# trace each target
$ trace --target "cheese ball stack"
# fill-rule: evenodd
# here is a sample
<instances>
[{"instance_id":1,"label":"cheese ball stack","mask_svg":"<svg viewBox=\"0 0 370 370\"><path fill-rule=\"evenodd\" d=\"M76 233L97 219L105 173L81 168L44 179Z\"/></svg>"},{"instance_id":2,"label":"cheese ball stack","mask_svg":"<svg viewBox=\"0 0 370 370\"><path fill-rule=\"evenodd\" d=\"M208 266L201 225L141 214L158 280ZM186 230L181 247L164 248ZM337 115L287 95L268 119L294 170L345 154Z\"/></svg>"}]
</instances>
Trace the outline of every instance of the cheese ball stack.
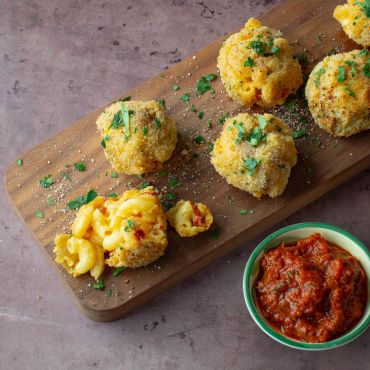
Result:
<instances>
[{"instance_id":1,"label":"cheese ball stack","mask_svg":"<svg viewBox=\"0 0 370 370\"><path fill-rule=\"evenodd\" d=\"M211 156L211 161L218 173L225 178L228 183L240 189L248 192L258 198L267 195L272 198L282 194L286 186L292 167L297 163L297 154L290 129L279 119L271 114L253 115L243 113L227 120L220 136L216 141Z\"/></svg>"},{"instance_id":2,"label":"cheese ball stack","mask_svg":"<svg viewBox=\"0 0 370 370\"><path fill-rule=\"evenodd\" d=\"M152 100L147 102L141 101L119 101L114 103L103 111L96 123L102 138L102 144L105 155L117 171L130 175L138 175L155 172L162 168L162 164L171 157L176 145L177 139L177 130L174 120L169 116L158 102Z\"/></svg>"},{"instance_id":3,"label":"cheese ball stack","mask_svg":"<svg viewBox=\"0 0 370 370\"><path fill-rule=\"evenodd\" d=\"M354 51L326 57L325 59L317 64L311 73L306 86L306 96L310 111L317 125L334 136L341 137L347 137L365 130L370 129L370 52L363 50L354 50Z\"/></svg>"},{"instance_id":4,"label":"cheese ball stack","mask_svg":"<svg viewBox=\"0 0 370 370\"><path fill-rule=\"evenodd\" d=\"M229 96L236 101L249 107L255 104L264 107L271 107L283 104L288 96L296 91L303 82L300 64L293 56L292 50L287 40L281 37L281 33L264 26L258 20L251 18L240 32L232 35L223 43L218 56L218 66L222 81Z\"/></svg>"},{"instance_id":5,"label":"cheese ball stack","mask_svg":"<svg viewBox=\"0 0 370 370\"><path fill-rule=\"evenodd\" d=\"M335 8L333 16L342 26L344 31L349 38L353 40L360 45L366 48L370 48L370 4L369 0L348 0L348 4L339 5Z\"/></svg>"}]
</instances>

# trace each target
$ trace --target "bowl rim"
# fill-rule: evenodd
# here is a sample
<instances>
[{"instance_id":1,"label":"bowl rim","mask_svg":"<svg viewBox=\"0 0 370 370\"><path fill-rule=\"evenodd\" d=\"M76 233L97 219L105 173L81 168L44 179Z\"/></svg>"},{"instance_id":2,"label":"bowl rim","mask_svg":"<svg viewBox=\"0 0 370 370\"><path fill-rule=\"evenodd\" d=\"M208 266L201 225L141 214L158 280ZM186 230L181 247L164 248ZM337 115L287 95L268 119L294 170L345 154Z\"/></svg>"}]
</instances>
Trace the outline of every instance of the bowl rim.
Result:
<instances>
[{"instance_id":1,"label":"bowl rim","mask_svg":"<svg viewBox=\"0 0 370 370\"><path fill-rule=\"evenodd\" d=\"M330 341L322 343L308 343L295 340L285 336L265 323L258 312L255 305L249 288L250 284L251 271L255 264L257 258L264 249L266 245L282 234L290 231L307 228L315 228L331 230L347 237L368 256L370 261L370 251L357 237L345 230L337 226L329 224L317 222L305 222L290 225L282 228L274 232L265 238L253 251L249 258L244 271L243 280L243 289L244 299L250 314L256 323L265 333L278 342L291 348L310 351L314 351L325 350L339 347L352 341L364 333L370 324L370 312L361 325L356 326L348 332L340 337Z\"/></svg>"}]
</instances>

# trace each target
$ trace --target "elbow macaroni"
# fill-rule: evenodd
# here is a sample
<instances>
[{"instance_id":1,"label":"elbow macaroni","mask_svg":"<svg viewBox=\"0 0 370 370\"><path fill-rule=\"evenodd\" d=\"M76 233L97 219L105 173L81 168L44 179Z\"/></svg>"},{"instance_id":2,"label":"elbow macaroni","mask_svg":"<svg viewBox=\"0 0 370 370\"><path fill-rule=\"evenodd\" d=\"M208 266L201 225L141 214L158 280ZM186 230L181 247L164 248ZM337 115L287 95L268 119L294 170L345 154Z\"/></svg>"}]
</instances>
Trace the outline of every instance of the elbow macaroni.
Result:
<instances>
[{"instance_id":1,"label":"elbow macaroni","mask_svg":"<svg viewBox=\"0 0 370 370\"><path fill-rule=\"evenodd\" d=\"M56 255L55 261L65 268L67 272L75 277L88 272L97 280L104 271L105 264L116 267L124 266L134 268L150 264L162 255L168 243L166 232L167 225L163 208L152 187L148 187L141 190L134 189L127 191L119 198L110 198L106 200L102 197L97 197L90 203L81 207L77 214L72 226L72 235L60 234L56 236L54 251ZM109 253L109 257L105 260L104 252Z\"/></svg>"},{"instance_id":2,"label":"elbow macaroni","mask_svg":"<svg viewBox=\"0 0 370 370\"><path fill-rule=\"evenodd\" d=\"M210 211L204 204L200 203L195 203L188 201L180 200L176 205L167 212L167 217L170 224L176 231L181 237L191 237L196 235L201 232L205 231L209 229L213 221L213 217Z\"/></svg>"}]
</instances>

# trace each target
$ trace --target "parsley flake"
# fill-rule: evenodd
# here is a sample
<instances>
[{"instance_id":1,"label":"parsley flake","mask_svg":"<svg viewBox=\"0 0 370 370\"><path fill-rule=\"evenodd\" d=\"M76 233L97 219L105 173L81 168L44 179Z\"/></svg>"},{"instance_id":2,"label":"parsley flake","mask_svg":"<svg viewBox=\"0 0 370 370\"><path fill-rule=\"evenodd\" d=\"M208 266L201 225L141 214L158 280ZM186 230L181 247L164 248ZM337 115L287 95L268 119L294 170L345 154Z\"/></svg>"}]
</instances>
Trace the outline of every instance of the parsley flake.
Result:
<instances>
[{"instance_id":1,"label":"parsley flake","mask_svg":"<svg viewBox=\"0 0 370 370\"><path fill-rule=\"evenodd\" d=\"M228 112L224 114L218 119L218 122L220 125L224 124L227 119L230 118L230 113Z\"/></svg>"},{"instance_id":2,"label":"parsley flake","mask_svg":"<svg viewBox=\"0 0 370 370\"><path fill-rule=\"evenodd\" d=\"M190 94L188 93L184 93L186 94L183 94L180 98L181 101L188 102L190 99Z\"/></svg>"},{"instance_id":3,"label":"parsley flake","mask_svg":"<svg viewBox=\"0 0 370 370\"><path fill-rule=\"evenodd\" d=\"M54 179L53 181L52 176L53 175L49 174L39 181L40 186L43 188L48 188L54 184Z\"/></svg>"},{"instance_id":4,"label":"parsley flake","mask_svg":"<svg viewBox=\"0 0 370 370\"><path fill-rule=\"evenodd\" d=\"M113 271L112 275L115 277L116 277L122 273L123 271L127 269L127 267L125 267L121 266L123 267L118 267Z\"/></svg>"},{"instance_id":5,"label":"parsley flake","mask_svg":"<svg viewBox=\"0 0 370 370\"><path fill-rule=\"evenodd\" d=\"M70 209L77 209L81 207L81 206L89 203L94 200L97 196L98 194L94 190L90 190L85 196L80 196L73 200L67 203L67 207Z\"/></svg>"},{"instance_id":6,"label":"parsley flake","mask_svg":"<svg viewBox=\"0 0 370 370\"><path fill-rule=\"evenodd\" d=\"M212 229L211 236L213 240L218 240L220 236L220 231L217 229L213 230Z\"/></svg>"},{"instance_id":7,"label":"parsley flake","mask_svg":"<svg viewBox=\"0 0 370 370\"><path fill-rule=\"evenodd\" d=\"M204 137L200 136L198 136L194 138L194 142L199 145L204 143L205 141Z\"/></svg>"},{"instance_id":8,"label":"parsley flake","mask_svg":"<svg viewBox=\"0 0 370 370\"><path fill-rule=\"evenodd\" d=\"M74 167L77 171L81 172L85 171L86 167L85 163L82 161L78 162L76 162L74 163Z\"/></svg>"},{"instance_id":9,"label":"parsley flake","mask_svg":"<svg viewBox=\"0 0 370 370\"><path fill-rule=\"evenodd\" d=\"M195 89L198 95L203 95L205 92L210 91L212 92L210 93L214 93L214 90L211 85L210 82L216 79L217 77L217 75L213 74L209 74L205 76L203 76L198 80L196 85L196 89Z\"/></svg>"},{"instance_id":10,"label":"parsley flake","mask_svg":"<svg viewBox=\"0 0 370 370\"><path fill-rule=\"evenodd\" d=\"M178 91L180 88L181 87L175 84L172 86L173 91Z\"/></svg>"},{"instance_id":11,"label":"parsley flake","mask_svg":"<svg viewBox=\"0 0 370 370\"><path fill-rule=\"evenodd\" d=\"M105 196L108 198L114 198L118 197L118 194L116 193L112 193Z\"/></svg>"},{"instance_id":12,"label":"parsley flake","mask_svg":"<svg viewBox=\"0 0 370 370\"><path fill-rule=\"evenodd\" d=\"M146 188L151 185L150 184L150 183L144 181L144 182L137 188L141 190Z\"/></svg>"},{"instance_id":13,"label":"parsley flake","mask_svg":"<svg viewBox=\"0 0 370 370\"><path fill-rule=\"evenodd\" d=\"M50 205L51 206L56 204L56 200L52 198L48 198L47 201L48 205Z\"/></svg>"},{"instance_id":14,"label":"parsley flake","mask_svg":"<svg viewBox=\"0 0 370 370\"><path fill-rule=\"evenodd\" d=\"M169 179L168 182L169 186L173 188L180 187L181 185L181 184L177 179L176 177L173 177Z\"/></svg>"},{"instance_id":15,"label":"parsley flake","mask_svg":"<svg viewBox=\"0 0 370 370\"><path fill-rule=\"evenodd\" d=\"M319 87L320 83L321 76L326 72L325 68L322 67L314 74L315 78L314 82L316 87Z\"/></svg>"},{"instance_id":16,"label":"parsley flake","mask_svg":"<svg viewBox=\"0 0 370 370\"><path fill-rule=\"evenodd\" d=\"M301 128L298 130L294 130L292 133L292 137L295 139L301 138L305 136L306 134L306 128Z\"/></svg>"},{"instance_id":17,"label":"parsley flake","mask_svg":"<svg viewBox=\"0 0 370 370\"><path fill-rule=\"evenodd\" d=\"M164 99L160 99L158 102L162 107L163 108L165 109L166 105L166 103Z\"/></svg>"},{"instance_id":18,"label":"parsley flake","mask_svg":"<svg viewBox=\"0 0 370 370\"><path fill-rule=\"evenodd\" d=\"M16 162L18 166L22 166L23 164L23 160L22 159L18 159Z\"/></svg>"},{"instance_id":19,"label":"parsley flake","mask_svg":"<svg viewBox=\"0 0 370 370\"><path fill-rule=\"evenodd\" d=\"M247 137L247 141L253 146L258 146L258 145L261 141L266 140L266 136L263 132L263 130L259 127L254 127L249 133Z\"/></svg>"},{"instance_id":20,"label":"parsley flake","mask_svg":"<svg viewBox=\"0 0 370 370\"><path fill-rule=\"evenodd\" d=\"M105 289L105 285L103 280L97 280L97 281L91 284L91 287L97 290L103 290Z\"/></svg>"},{"instance_id":21,"label":"parsley flake","mask_svg":"<svg viewBox=\"0 0 370 370\"><path fill-rule=\"evenodd\" d=\"M249 175L252 176L253 176L257 168L257 167L261 161L251 157L251 158L244 159L243 163L245 168L246 168Z\"/></svg>"},{"instance_id":22,"label":"parsley flake","mask_svg":"<svg viewBox=\"0 0 370 370\"><path fill-rule=\"evenodd\" d=\"M240 214L242 215L246 215L252 212L246 209L240 209Z\"/></svg>"},{"instance_id":23,"label":"parsley flake","mask_svg":"<svg viewBox=\"0 0 370 370\"><path fill-rule=\"evenodd\" d=\"M113 173L112 171L111 178L118 178L119 176L117 172L115 170Z\"/></svg>"},{"instance_id":24,"label":"parsley flake","mask_svg":"<svg viewBox=\"0 0 370 370\"><path fill-rule=\"evenodd\" d=\"M258 41L254 40L250 42L249 47L253 50L258 54L264 56L265 56L264 43L262 41Z\"/></svg>"},{"instance_id":25,"label":"parsley flake","mask_svg":"<svg viewBox=\"0 0 370 370\"><path fill-rule=\"evenodd\" d=\"M147 127L143 127L142 132L143 136L146 136L148 133L148 128Z\"/></svg>"},{"instance_id":26,"label":"parsley flake","mask_svg":"<svg viewBox=\"0 0 370 370\"><path fill-rule=\"evenodd\" d=\"M267 122L264 116L260 115L257 115L257 117L259 124L262 129L265 129L266 125L267 127Z\"/></svg>"},{"instance_id":27,"label":"parsley flake","mask_svg":"<svg viewBox=\"0 0 370 370\"><path fill-rule=\"evenodd\" d=\"M38 218L44 218L44 213L40 210L36 210L35 212L35 216Z\"/></svg>"},{"instance_id":28,"label":"parsley flake","mask_svg":"<svg viewBox=\"0 0 370 370\"><path fill-rule=\"evenodd\" d=\"M127 232L132 231L134 228L134 222L132 220L128 219L127 221L127 225L125 226L124 231Z\"/></svg>"},{"instance_id":29,"label":"parsley flake","mask_svg":"<svg viewBox=\"0 0 370 370\"><path fill-rule=\"evenodd\" d=\"M177 195L171 192L168 192L166 195L166 199L169 200L175 200L177 197Z\"/></svg>"},{"instance_id":30,"label":"parsley flake","mask_svg":"<svg viewBox=\"0 0 370 370\"><path fill-rule=\"evenodd\" d=\"M248 57L247 60L244 61L244 66L247 67L252 67L254 64L254 60L250 57Z\"/></svg>"},{"instance_id":31,"label":"parsley flake","mask_svg":"<svg viewBox=\"0 0 370 370\"><path fill-rule=\"evenodd\" d=\"M340 83L345 81L346 79L346 71L344 66L339 66L338 69L337 82L341 82Z\"/></svg>"},{"instance_id":32,"label":"parsley flake","mask_svg":"<svg viewBox=\"0 0 370 370\"><path fill-rule=\"evenodd\" d=\"M201 119L204 117L204 112L202 111L200 112L198 112L198 118Z\"/></svg>"},{"instance_id":33,"label":"parsley flake","mask_svg":"<svg viewBox=\"0 0 370 370\"><path fill-rule=\"evenodd\" d=\"M356 95L352 89L348 86L345 86L344 89L348 94L348 95L352 97L356 97Z\"/></svg>"},{"instance_id":34,"label":"parsley flake","mask_svg":"<svg viewBox=\"0 0 370 370\"><path fill-rule=\"evenodd\" d=\"M65 172L62 172L61 174L64 179L67 180L71 181L71 179L69 175Z\"/></svg>"},{"instance_id":35,"label":"parsley flake","mask_svg":"<svg viewBox=\"0 0 370 370\"><path fill-rule=\"evenodd\" d=\"M157 127L160 128L161 128L161 121L157 118L155 118L154 121Z\"/></svg>"},{"instance_id":36,"label":"parsley flake","mask_svg":"<svg viewBox=\"0 0 370 370\"><path fill-rule=\"evenodd\" d=\"M357 5L361 8L362 12L366 15L366 17L370 18L370 0L365 0L363 1L359 1L355 2L355 5Z\"/></svg>"}]
</instances>

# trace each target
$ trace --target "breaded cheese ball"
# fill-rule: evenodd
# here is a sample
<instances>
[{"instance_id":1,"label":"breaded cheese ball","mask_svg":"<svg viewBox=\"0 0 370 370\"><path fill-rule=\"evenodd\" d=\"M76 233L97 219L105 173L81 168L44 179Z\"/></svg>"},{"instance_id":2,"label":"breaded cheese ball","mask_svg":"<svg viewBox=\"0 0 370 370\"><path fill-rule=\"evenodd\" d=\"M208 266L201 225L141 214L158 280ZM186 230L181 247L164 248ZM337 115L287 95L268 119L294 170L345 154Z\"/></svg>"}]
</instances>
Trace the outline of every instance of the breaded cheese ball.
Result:
<instances>
[{"instance_id":1,"label":"breaded cheese ball","mask_svg":"<svg viewBox=\"0 0 370 370\"><path fill-rule=\"evenodd\" d=\"M177 140L177 130L174 120L169 116L158 102L152 100L150 101L119 101L114 103L103 111L96 123L99 131L102 137L102 144L106 156L116 170L125 174L134 175L138 175L155 172L162 168L162 163L170 158L175 148Z\"/></svg>"},{"instance_id":2,"label":"breaded cheese ball","mask_svg":"<svg viewBox=\"0 0 370 370\"><path fill-rule=\"evenodd\" d=\"M259 21L251 17L240 32L232 35L223 43L218 56L218 68L227 93L232 99L248 107L256 104L262 107L271 107L283 104L288 96L296 91L303 82L301 68L298 60L294 59L292 52L287 40L281 37L281 33L262 25Z\"/></svg>"},{"instance_id":3,"label":"breaded cheese ball","mask_svg":"<svg viewBox=\"0 0 370 370\"><path fill-rule=\"evenodd\" d=\"M167 212L167 218L170 224L176 231L181 237L191 237L196 235L201 232L205 231L209 229L213 221L213 217L210 211L207 206L202 203L194 203L190 201L181 200L176 203L176 205Z\"/></svg>"},{"instance_id":4,"label":"breaded cheese ball","mask_svg":"<svg viewBox=\"0 0 370 370\"><path fill-rule=\"evenodd\" d=\"M364 49L363 51L355 50L351 52L329 56L315 66L309 77L306 87L306 96L310 111L317 125L334 136L341 137L347 137L365 130L370 129L370 53Z\"/></svg>"},{"instance_id":5,"label":"breaded cheese ball","mask_svg":"<svg viewBox=\"0 0 370 370\"><path fill-rule=\"evenodd\" d=\"M242 113L227 120L219 138L215 142L211 157L211 161L218 173L225 178L228 183L259 198L263 195L267 195L272 198L282 194L286 186L292 167L297 163L297 153L290 129L279 119L271 114L253 115Z\"/></svg>"},{"instance_id":6,"label":"breaded cheese ball","mask_svg":"<svg viewBox=\"0 0 370 370\"><path fill-rule=\"evenodd\" d=\"M166 230L167 226L165 212L156 193L152 187L148 187L140 190L136 189L127 190L120 198L113 198L105 202L108 228L113 231L106 236L102 242L103 248L109 252L109 257L105 262L110 266L136 268L148 265L156 260L163 255L168 243Z\"/></svg>"},{"instance_id":7,"label":"breaded cheese ball","mask_svg":"<svg viewBox=\"0 0 370 370\"><path fill-rule=\"evenodd\" d=\"M339 5L335 8L333 16L342 26L343 29L347 36L358 44L366 48L370 48L370 4L369 0L348 0L348 4Z\"/></svg>"}]
</instances>

